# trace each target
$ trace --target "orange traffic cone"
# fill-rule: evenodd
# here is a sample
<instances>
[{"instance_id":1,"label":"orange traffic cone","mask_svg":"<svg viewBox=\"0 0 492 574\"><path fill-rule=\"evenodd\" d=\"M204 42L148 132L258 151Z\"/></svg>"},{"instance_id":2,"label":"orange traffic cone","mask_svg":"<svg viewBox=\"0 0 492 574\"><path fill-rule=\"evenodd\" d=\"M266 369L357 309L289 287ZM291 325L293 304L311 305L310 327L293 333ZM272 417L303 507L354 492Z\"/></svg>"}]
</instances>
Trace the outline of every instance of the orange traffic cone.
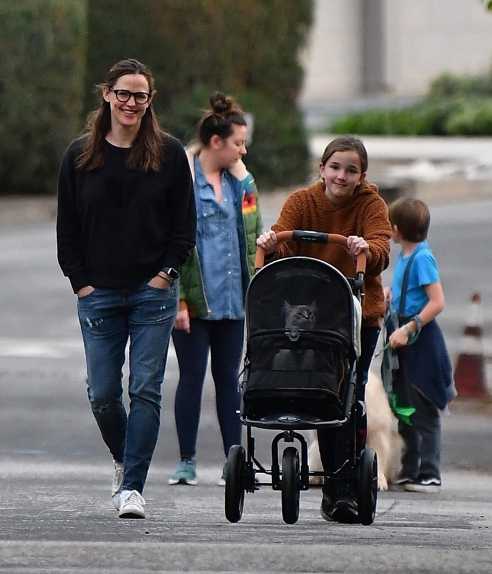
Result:
<instances>
[{"instance_id":1,"label":"orange traffic cone","mask_svg":"<svg viewBox=\"0 0 492 574\"><path fill-rule=\"evenodd\" d=\"M467 398L485 398L487 395L487 390L485 370L485 361L482 337L482 330L483 316L481 310L481 298L479 293L474 293L471 298L471 303L467 323L465 327L461 348L462 349L457 358L454 375L456 388L458 393L458 397Z\"/></svg>"}]
</instances>

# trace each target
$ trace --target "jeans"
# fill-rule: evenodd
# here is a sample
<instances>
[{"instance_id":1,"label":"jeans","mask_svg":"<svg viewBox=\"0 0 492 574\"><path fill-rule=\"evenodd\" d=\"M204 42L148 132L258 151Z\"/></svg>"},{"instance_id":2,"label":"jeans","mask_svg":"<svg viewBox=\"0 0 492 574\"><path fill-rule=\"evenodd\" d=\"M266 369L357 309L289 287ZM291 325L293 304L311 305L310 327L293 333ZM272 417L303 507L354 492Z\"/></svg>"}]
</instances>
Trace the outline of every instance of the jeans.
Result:
<instances>
[{"instance_id":1,"label":"jeans","mask_svg":"<svg viewBox=\"0 0 492 574\"><path fill-rule=\"evenodd\" d=\"M78 300L78 312L84 343L87 367L87 390L91 408L104 440L116 462L124 462L124 476L121 489L142 492L158 436L160 417L161 389L166 363L169 341L177 310L177 286L159 290L144 283L137 288L126 290L97 288L89 295ZM128 416L122 401L122 369L125 359L125 348L129 338L129 390L130 406Z\"/></svg>"},{"instance_id":2,"label":"jeans","mask_svg":"<svg viewBox=\"0 0 492 574\"><path fill-rule=\"evenodd\" d=\"M435 478L440 479L441 428L440 414L436 406L412 385L410 385L411 403L416 410L412 418L412 427L399 421L398 430L405 443L405 448L402 460L401 476L415 480L427 478Z\"/></svg>"},{"instance_id":3,"label":"jeans","mask_svg":"<svg viewBox=\"0 0 492 574\"><path fill-rule=\"evenodd\" d=\"M240 401L238 374L243 347L244 329L244 320L212 320L192 319L190 333L174 330L173 339L180 371L180 376L175 398L175 417L181 458L193 458L196 453L196 445L201 406L202 391L205 378L209 348L211 353L211 369L215 387L217 414L222 437L224 453L226 457L231 446L241 443L241 425L238 413Z\"/></svg>"},{"instance_id":4,"label":"jeans","mask_svg":"<svg viewBox=\"0 0 492 574\"><path fill-rule=\"evenodd\" d=\"M357 430L357 452L361 451L365 445L367 430L367 418L365 410L365 386L367 382L369 368L379 334L379 327L362 327L361 334L361 355L357 363L356 376L356 390L357 410L356 415L358 419ZM349 422L343 426L336 428L324 428L317 431L320 456L325 471L332 473L340 466L347 457L352 443L351 439L354 427Z\"/></svg>"}]
</instances>

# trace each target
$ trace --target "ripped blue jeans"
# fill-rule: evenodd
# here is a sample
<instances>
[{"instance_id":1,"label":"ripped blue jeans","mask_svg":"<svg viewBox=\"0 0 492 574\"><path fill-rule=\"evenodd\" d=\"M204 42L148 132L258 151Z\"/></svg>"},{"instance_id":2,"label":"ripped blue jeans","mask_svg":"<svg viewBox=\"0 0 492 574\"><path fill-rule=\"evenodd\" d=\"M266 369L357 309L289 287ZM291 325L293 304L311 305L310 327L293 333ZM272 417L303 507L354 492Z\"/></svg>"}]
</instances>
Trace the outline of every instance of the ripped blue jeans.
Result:
<instances>
[{"instance_id":1,"label":"ripped blue jeans","mask_svg":"<svg viewBox=\"0 0 492 574\"><path fill-rule=\"evenodd\" d=\"M104 440L115 460L124 463L124 476L122 490L136 490L142 493L158 435L160 419L161 387L165 370L169 341L177 310L177 284L165 289L154 288L144 283L137 288L126 290L97 288L89 295L78 300L78 313L83 337L87 367L87 391L92 410ZM125 359L125 349L129 339L129 389L130 407L127 415L122 399L122 369Z\"/></svg>"}]
</instances>

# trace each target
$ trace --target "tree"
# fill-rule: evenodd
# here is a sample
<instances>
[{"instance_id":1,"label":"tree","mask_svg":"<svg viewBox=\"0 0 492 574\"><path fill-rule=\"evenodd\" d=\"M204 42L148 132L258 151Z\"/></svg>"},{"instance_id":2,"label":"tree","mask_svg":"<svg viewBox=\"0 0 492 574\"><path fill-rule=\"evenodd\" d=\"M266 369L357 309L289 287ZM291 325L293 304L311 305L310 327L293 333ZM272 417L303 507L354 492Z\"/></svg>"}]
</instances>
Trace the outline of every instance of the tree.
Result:
<instances>
[{"instance_id":1,"label":"tree","mask_svg":"<svg viewBox=\"0 0 492 574\"><path fill-rule=\"evenodd\" d=\"M45 193L54 192L58 165L65 146L79 129L82 105L81 101L85 63L86 15L84 1L75 0L23 0L19 2L0 0L2 71L0 79L0 107L2 111L0 126L0 177L2 193Z\"/></svg>"}]
</instances>

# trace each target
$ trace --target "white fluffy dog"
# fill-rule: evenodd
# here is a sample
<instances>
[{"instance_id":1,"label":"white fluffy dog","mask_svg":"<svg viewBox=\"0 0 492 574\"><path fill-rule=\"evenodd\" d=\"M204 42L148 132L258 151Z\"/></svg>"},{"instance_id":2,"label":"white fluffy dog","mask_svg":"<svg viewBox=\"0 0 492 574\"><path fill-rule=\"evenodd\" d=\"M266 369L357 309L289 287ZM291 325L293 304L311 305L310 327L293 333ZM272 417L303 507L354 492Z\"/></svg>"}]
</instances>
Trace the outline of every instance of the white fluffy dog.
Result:
<instances>
[{"instance_id":1,"label":"white fluffy dog","mask_svg":"<svg viewBox=\"0 0 492 574\"><path fill-rule=\"evenodd\" d=\"M403 443L397 431L397 422L390 408L387 396L382 384L381 373L382 350L383 340L380 336L369 370L369 376L365 394L368 430L367 439L367 445L376 451L378 460L378 490L387 490L389 485L398 473ZM321 471L322 467L320 458L316 433L312 432L313 438L308 451L308 463L311 471ZM321 477L311 477L310 484L321 484Z\"/></svg>"}]
</instances>

